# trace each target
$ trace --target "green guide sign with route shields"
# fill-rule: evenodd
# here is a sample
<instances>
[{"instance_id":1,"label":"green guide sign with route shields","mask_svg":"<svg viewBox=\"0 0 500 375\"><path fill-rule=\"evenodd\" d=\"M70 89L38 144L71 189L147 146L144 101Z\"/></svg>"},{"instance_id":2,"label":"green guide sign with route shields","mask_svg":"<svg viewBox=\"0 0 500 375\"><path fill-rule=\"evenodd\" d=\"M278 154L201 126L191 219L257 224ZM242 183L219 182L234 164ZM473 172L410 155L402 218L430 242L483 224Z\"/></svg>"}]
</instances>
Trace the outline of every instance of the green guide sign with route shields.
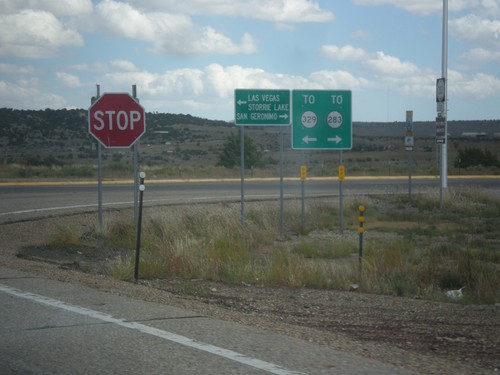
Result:
<instances>
[{"instance_id":1,"label":"green guide sign with route shields","mask_svg":"<svg viewBox=\"0 0 500 375\"><path fill-rule=\"evenodd\" d=\"M288 126L290 123L290 90L271 90L235 89L235 125L254 125L263 126L267 125L271 126L275 125Z\"/></svg>"},{"instance_id":2,"label":"green guide sign with route shields","mask_svg":"<svg viewBox=\"0 0 500 375\"><path fill-rule=\"evenodd\" d=\"M351 97L352 95L350 90L337 90L333 91L325 90L293 90L292 95L293 112L292 119L292 149L323 149L346 150L352 148L352 112Z\"/></svg>"}]
</instances>

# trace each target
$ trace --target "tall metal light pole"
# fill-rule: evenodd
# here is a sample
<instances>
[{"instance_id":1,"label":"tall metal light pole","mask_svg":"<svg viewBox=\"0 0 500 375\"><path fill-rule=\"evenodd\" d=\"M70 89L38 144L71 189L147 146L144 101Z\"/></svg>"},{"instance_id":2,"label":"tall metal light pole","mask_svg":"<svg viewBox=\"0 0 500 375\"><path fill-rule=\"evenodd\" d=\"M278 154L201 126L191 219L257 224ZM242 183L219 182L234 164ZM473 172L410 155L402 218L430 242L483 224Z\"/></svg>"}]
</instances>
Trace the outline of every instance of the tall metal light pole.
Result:
<instances>
[{"instance_id":1,"label":"tall metal light pole","mask_svg":"<svg viewBox=\"0 0 500 375\"><path fill-rule=\"evenodd\" d=\"M441 155L441 165L440 172L441 188L447 188L448 185L447 180L448 173L447 162L447 133L448 135L447 126L447 108L448 92L447 88L448 84L447 76L448 62L448 0L443 0L443 10L442 45L442 78L444 78L445 88L445 97L443 110L444 124L444 142L440 144Z\"/></svg>"}]
</instances>

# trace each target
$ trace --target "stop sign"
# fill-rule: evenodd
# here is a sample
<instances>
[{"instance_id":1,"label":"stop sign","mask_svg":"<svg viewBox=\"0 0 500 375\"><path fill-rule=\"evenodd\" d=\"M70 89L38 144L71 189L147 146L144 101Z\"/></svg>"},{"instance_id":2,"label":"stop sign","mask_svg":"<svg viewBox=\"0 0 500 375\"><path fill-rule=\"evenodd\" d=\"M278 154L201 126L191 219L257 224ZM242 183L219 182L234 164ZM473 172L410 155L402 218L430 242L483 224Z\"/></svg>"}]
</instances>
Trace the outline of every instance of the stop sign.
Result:
<instances>
[{"instance_id":1,"label":"stop sign","mask_svg":"<svg viewBox=\"0 0 500 375\"><path fill-rule=\"evenodd\" d=\"M132 97L126 93L106 93L101 96L90 106L88 111L89 133L93 136L103 145L109 148L130 147L144 134L146 129L144 108Z\"/></svg>"}]
</instances>

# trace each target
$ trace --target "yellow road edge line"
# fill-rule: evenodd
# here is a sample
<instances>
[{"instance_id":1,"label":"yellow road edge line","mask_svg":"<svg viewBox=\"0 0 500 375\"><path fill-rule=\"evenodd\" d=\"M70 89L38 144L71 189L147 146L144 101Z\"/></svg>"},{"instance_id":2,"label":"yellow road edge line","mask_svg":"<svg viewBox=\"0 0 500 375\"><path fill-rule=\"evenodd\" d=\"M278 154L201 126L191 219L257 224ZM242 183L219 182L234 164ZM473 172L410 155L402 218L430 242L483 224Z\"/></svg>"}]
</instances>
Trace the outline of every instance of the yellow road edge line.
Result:
<instances>
[{"instance_id":1,"label":"yellow road edge line","mask_svg":"<svg viewBox=\"0 0 500 375\"><path fill-rule=\"evenodd\" d=\"M90 181L86 180L84 181L16 181L0 182L0 186L57 186L72 185L76 186L81 185L97 185L97 181ZM242 178L187 178L185 179L146 179L146 184L175 183L232 182L239 182ZM346 176L345 181L374 180L406 180L409 176ZM470 175L468 176L448 176L449 179L500 179L500 175ZM130 179L124 180L107 180L103 181L103 185L133 184L134 180ZM279 181L280 177L251 177L244 180L249 182L256 181ZM310 180L315 181L331 181L338 180L337 176L329 177L309 177L306 181ZM412 176L412 179L418 179L439 180L439 176ZM300 181L300 176L295 177L285 177L284 181Z\"/></svg>"}]
</instances>

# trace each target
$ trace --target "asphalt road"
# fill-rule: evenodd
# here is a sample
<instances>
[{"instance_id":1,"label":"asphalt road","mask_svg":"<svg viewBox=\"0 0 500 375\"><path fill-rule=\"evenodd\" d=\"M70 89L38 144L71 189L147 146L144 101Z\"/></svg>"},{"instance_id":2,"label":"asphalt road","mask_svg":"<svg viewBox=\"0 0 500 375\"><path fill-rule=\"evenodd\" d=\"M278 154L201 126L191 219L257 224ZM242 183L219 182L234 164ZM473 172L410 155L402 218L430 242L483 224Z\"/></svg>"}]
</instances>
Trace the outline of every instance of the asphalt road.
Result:
<instances>
[{"instance_id":1,"label":"asphalt road","mask_svg":"<svg viewBox=\"0 0 500 375\"><path fill-rule=\"evenodd\" d=\"M411 374L402 369L347 353L333 350L327 347L233 323L221 321L178 308L143 301L139 301L73 284L59 282L0 267L0 366L2 374L174 374L178 375L213 374L279 374L283 375L302 374Z\"/></svg>"},{"instance_id":2,"label":"asphalt road","mask_svg":"<svg viewBox=\"0 0 500 375\"><path fill-rule=\"evenodd\" d=\"M174 307L136 300L87 288L80 285L60 282L0 267L0 373L9 374L159 374L410 374L399 368L300 340L233 323L221 321ZM50 215L80 211L97 211L97 190L95 184L46 184L0 184L0 224ZM153 205L230 199L238 201L240 197L240 181L148 182L145 194L146 203ZM407 192L407 179L351 179L344 182L344 194ZM131 207L133 200L133 191L131 183L105 184L104 191L104 203L106 207ZM275 199L279 198L279 180L245 182L245 198ZM500 192L500 178L468 178L464 179L450 179L450 187L475 186L493 195ZM334 180L316 180L306 182L306 196L338 195L338 182ZM427 189L439 189L438 180L431 178L413 179L414 194ZM300 197L300 181L285 181L285 197Z\"/></svg>"},{"instance_id":3,"label":"asphalt road","mask_svg":"<svg viewBox=\"0 0 500 375\"><path fill-rule=\"evenodd\" d=\"M82 182L76 183L60 182L46 183L0 183L0 223L11 222L64 213L97 211L98 194L96 182ZM240 201L241 193L241 180L206 180L146 181L146 190L144 194L144 205L162 205L227 200ZM343 181L343 195L358 195L378 193L408 193L408 177L381 177L377 178L353 177ZM105 182L103 186L103 208L132 207L134 200L134 188L132 182ZM280 179L246 179L244 185L244 200L257 199L280 199ZM500 176L482 177L450 177L448 183L449 188L468 186L483 189L489 194L500 194ZM334 196L339 194L339 183L336 178L328 179L311 179L305 182L305 197L324 196ZM439 180L435 177L412 177L412 195L424 191L439 191ZM296 179L285 179L283 183L284 198L301 198L301 183Z\"/></svg>"}]
</instances>

